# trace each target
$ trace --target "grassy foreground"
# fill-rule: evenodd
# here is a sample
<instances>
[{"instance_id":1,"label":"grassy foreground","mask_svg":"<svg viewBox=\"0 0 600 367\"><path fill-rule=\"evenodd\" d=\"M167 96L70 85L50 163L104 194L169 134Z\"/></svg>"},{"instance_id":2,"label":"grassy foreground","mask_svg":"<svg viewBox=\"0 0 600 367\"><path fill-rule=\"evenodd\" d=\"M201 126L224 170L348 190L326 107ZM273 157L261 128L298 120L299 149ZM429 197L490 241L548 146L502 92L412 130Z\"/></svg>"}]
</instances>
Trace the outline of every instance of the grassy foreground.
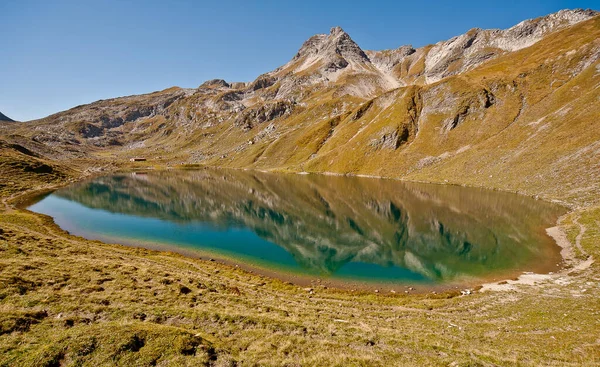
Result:
<instances>
[{"instance_id":1,"label":"grassy foreground","mask_svg":"<svg viewBox=\"0 0 600 367\"><path fill-rule=\"evenodd\" d=\"M188 258L175 254L105 244L72 236L57 228L49 218L15 208L15 198L32 190L65 183L80 176L76 163L71 170L46 162L52 168L38 168L43 162L3 151L0 163L0 190L3 206L0 217L0 366L153 366L180 365L251 366L362 365L366 366L415 365L485 366L506 365L600 365L600 270L596 264L538 279L535 285L510 282L499 286L503 291L476 292L466 296L454 293L416 295L339 291L316 286L311 293L303 288L214 262ZM562 218L562 227L573 247L574 254L581 262L600 255L600 207L575 211Z\"/></svg>"}]
</instances>

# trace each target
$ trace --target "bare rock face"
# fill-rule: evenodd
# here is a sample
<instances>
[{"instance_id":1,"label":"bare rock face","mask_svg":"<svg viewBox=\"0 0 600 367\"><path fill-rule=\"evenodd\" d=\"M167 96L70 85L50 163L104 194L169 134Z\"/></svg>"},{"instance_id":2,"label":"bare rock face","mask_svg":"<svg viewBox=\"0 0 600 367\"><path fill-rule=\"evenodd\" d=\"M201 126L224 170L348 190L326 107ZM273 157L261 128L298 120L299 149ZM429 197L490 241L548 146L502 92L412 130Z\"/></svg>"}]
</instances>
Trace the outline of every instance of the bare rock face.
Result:
<instances>
[{"instance_id":1,"label":"bare rock face","mask_svg":"<svg viewBox=\"0 0 600 367\"><path fill-rule=\"evenodd\" d=\"M373 51L367 51L367 54L372 63L378 68L382 70L390 71L397 65L403 61L406 57L415 53L415 49L412 46L408 45L406 46L402 46L398 48L393 50Z\"/></svg>"},{"instance_id":2,"label":"bare rock face","mask_svg":"<svg viewBox=\"0 0 600 367\"><path fill-rule=\"evenodd\" d=\"M269 75L262 75L257 78L252 84L251 82L250 88L254 91L267 88L271 86L276 83L277 79L276 78Z\"/></svg>"},{"instance_id":3,"label":"bare rock face","mask_svg":"<svg viewBox=\"0 0 600 367\"><path fill-rule=\"evenodd\" d=\"M564 10L539 18L526 20L506 30L500 31L490 31L494 36L491 40L490 44L506 51L515 51L530 46L538 41L548 33L555 31L588 19L600 13L592 10L574 9L576 10Z\"/></svg>"},{"instance_id":4,"label":"bare rock face","mask_svg":"<svg viewBox=\"0 0 600 367\"><path fill-rule=\"evenodd\" d=\"M293 98L295 91L304 88L312 88L316 86L323 88L336 84L342 84L343 80L352 77L357 83L341 88L338 95L348 94L360 97L373 97L381 92L401 86L397 79L393 77L389 71L380 70L372 62L368 54L360 48L341 27L332 27L329 34L320 34L310 37L302 46L291 61L269 74L276 76L281 84L281 88L277 95L278 98Z\"/></svg>"},{"instance_id":5,"label":"bare rock face","mask_svg":"<svg viewBox=\"0 0 600 367\"><path fill-rule=\"evenodd\" d=\"M464 34L436 44L426 56L425 65L426 83L432 83L438 81L445 77L461 73L477 66L490 59L508 52L513 52L531 46L548 34L588 19L598 14L598 11L577 9L575 10L563 10L550 15L534 19L526 20L506 30L483 30L476 28L471 30Z\"/></svg>"},{"instance_id":6,"label":"bare rock face","mask_svg":"<svg viewBox=\"0 0 600 367\"><path fill-rule=\"evenodd\" d=\"M382 130L379 137L372 139L370 145L376 149L383 149L394 150L398 149L401 145L407 141L409 137L409 128L405 125L397 127L387 127Z\"/></svg>"},{"instance_id":7,"label":"bare rock face","mask_svg":"<svg viewBox=\"0 0 600 367\"><path fill-rule=\"evenodd\" d=\"M243 111L234 121L235 126L241 127L245 130L249 130L256 124L260 124L290 114L293 107L292 103L285 101L279 101L262 105L257 108L248 109Z\"/></svg>"},{"instance_id":8,"label":"bare rock face","mask_svg":"<svg viewBox=\"0 0 600 367\"><path fill-rule=\"evenodd\" d=\"M226 80L220 79L214 79L206 81L198 88L230 88L230 84L225 81Z\"/></svg>"},{"instance_id":9,"label":"bare rock face","mask_svg":"<svg viewBox=\"0 0 600 367\"><path fill-rule=\"evenodd\" d=\"M304 62L298 69L303 70L319 62L323 70L335 70L344 68L351 63L371 63L368 57L364 52L350 37L341 27L332 27L329 35L323 34L316 35L308 39L302 46L291 62L302 61Z\"/></svg>"}]
</instances>

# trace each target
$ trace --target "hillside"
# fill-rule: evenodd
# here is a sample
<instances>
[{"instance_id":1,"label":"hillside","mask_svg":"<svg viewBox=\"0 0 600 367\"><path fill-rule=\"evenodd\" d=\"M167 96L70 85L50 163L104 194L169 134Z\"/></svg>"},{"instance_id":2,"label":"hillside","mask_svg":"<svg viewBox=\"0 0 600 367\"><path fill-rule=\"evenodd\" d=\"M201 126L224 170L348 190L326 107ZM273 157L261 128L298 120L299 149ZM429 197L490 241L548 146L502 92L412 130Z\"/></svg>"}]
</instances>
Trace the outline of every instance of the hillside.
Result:
<instances>
[{"instance_id":1,"label":"hillside","mask_svg":"<svg viewBox=\"0 0 600 367\"><path fill-rule=\"evenodd\" d=\"M88 158L117 161L139 154L155 161L171 161L220 166L293 171L350 173L484 186L525 193L574 205L588 205L600 203L594 187L600 152L600 129L597 125L600 45L600 19L594 11L572 10L526 21L506 30L473 30L447 41L416 49L406 45L395 50L364 51L339 27L332 28L329 34L316 35L307 40L290 62L250 83L231 83L217 79L206 82L196 89L172 88L150 94L105 100L77 107L40 120L3 127L0 131L26 146L42 144L55 152L50 156L57 159Z\"/></svg>"},{"instance_id":2,"label":"hillside","mask_svg":"<svg viewBox=\"0 0 600 367\"><path fill-rule=\"evenodd\" d=\"M309 366L313 365L412 366L597 366L600 362L600 265L600 138L600 15L591 10L565 10L499 30L473 29L463 35L416 49L409 45L383 51L364 50L339 26L309 38L288 63L247 83L212 79L195 88L171 88L148 94L103 100L73 108L36 121L0 123L0 366L182 366ZM146 215L177 222L185 218L235 221L275 241L292 237L296 241L285 249L323 274L337 269L348 257L374 263L387 257L372 257L360 243L366 241L384 252L409 254L410 266L428 274L441 268L439 258L465 248L464 227L481 238L496 237L495 228L513 224L523 245L509 250L527 255L544 230L562 247L562 261L540 255L561 269L549 274L524 273L518 277L467 289L435 291L398 286L359 290L337 290L316 279L307 288L215 261L88 240L63 231L48 217L21 208L35 196L78 181L66 196L94 208ZM417 183L352 178L362 183L352 190L337 189L349 180L327 175L282 175L259 171L369 175L507 190L562 203L572 208L551 229L529 227L534 216L557 217L556 206L521 196L471 189L468 196L457 194L462 188L442 184L424 194ZM251 169L247 170L193 171L190 181L168 180L179 171L162 169L177 166L197 168L202 165ZM91 183L84 178L124 170L157 168L152 174L108 176ZM329 235L327 246L317 246L313 236L324 233L324 220L335 224L338 237ZM278 222L279 229L266 234L264 221ZM130 157L146 157L147 162L129 162ZM356 230L373 226L373 232Z\"/></svg>"}]
</instances>

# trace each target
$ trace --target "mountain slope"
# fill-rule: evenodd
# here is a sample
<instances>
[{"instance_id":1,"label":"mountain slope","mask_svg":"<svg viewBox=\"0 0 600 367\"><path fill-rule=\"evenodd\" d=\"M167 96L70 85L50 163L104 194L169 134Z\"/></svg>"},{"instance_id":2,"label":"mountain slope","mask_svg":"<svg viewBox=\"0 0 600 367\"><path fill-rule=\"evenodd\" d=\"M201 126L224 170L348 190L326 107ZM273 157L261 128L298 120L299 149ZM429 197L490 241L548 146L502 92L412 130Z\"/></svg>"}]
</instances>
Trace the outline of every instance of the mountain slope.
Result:
<instances>
[{"instance_id":1,"label":"mountain slope","mask_svg":"<svg viewBox=\"0 0 600 367\"><path fill-rule=\"evenodd\" d=\"M0 129L6 134L21 135L19 145L29 138L61 152L56 158L89 157L121 160L135 155L164 160L222 166L293 171L351 173L491 187L557 199L576 205L598 204L597 174L600 151L600 128L598 124L600 72L600 18L593 10L567 10L525 22L506 30L472 30L453 39L417 49L407 46L385 51L364 51L339 27L332 28L329 34L316 35L307 40L290 62L250 83L230 83L217 79L206 82L197 89L172 88L150 94L105 100L78 107L39 120Z\"/></svg>"},{"instance_id":2,"label":"mountain slope","mask_svg":"<svg viewBox=\"0 0 600 367\"><path fill-rule=\"evenodd\" d=\"M13 122L15 121L11 119L5 115L0 112L0 122Z\"/></svg>"}]
</instances>

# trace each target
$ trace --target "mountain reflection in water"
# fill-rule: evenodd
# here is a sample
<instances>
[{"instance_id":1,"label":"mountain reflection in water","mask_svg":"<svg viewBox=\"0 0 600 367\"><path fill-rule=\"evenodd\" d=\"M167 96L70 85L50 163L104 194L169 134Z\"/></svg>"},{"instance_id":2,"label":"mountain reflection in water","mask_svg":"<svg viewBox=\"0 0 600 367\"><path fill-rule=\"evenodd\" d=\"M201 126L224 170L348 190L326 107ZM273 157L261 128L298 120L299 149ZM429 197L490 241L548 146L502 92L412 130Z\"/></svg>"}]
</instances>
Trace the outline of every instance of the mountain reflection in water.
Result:
<instances>
[{"instance_id":1,"label":"mountain reflection in water","mask_svg":"<svg viewBox=\"0 0 600 367\"><path fill-rule=\"evenodd\" d=\"M30 209L53 216L58 224L77 234L102 233L103 215L97 214L85 223L86 211L101 209L105 216L115 213L123 214L119 220L127 222L128 218L152 218L166 228L149 240L169 243L172 233L174 242L189 247L219 251L221 244L236 241L236 246L227 249L230 253L238 251L243 259L256 259L264 266L285 267L292 271L312 275L362 279L377 278L389 281L417 280L439 283L465 277L483 277L500 272L549 269L559 261L557 248L543 230L552 225L563 210L551 204L512 194L462 187L408 183L390 180L332 176L278 174L231 170L204 169L195 171L166 171L143 174L123 174L98 178L61 189L34 205ZM122 234L112 223L111 236L127 238L148 236L150 225L137 229L133 223ZM83 205L85 210L52 205L52 198ZM243 231L253 234L258 239L245 241ZM278 261L291 254L293 261Z\"/></svg>"}]
</instances>

